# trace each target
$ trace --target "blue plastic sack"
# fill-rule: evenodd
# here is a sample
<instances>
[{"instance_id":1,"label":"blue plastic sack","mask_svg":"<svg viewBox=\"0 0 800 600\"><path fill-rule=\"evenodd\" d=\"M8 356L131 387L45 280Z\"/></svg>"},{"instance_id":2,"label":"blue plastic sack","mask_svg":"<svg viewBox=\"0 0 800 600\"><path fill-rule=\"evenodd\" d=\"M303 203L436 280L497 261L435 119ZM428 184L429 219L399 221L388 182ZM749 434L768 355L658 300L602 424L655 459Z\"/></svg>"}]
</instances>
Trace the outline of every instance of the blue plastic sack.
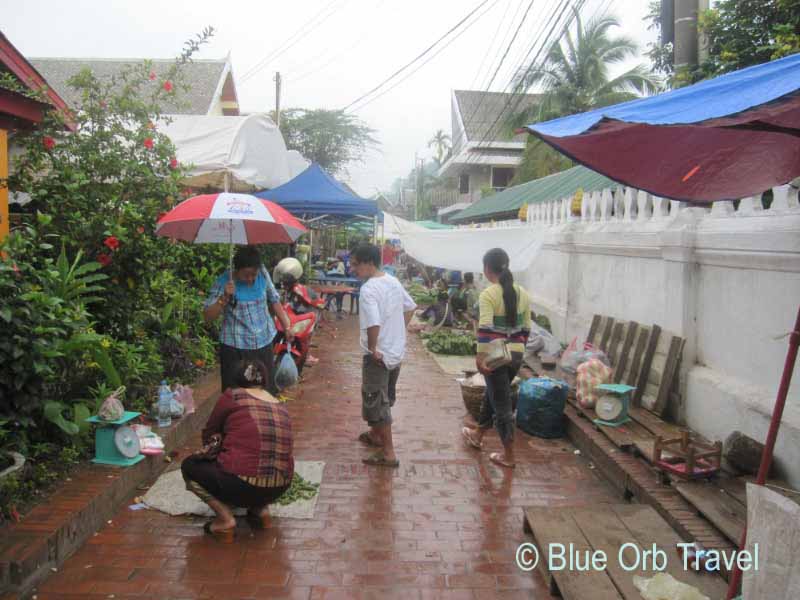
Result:
<instances>
[{"instance_id":1,"label":"blue plastic sack","mask_svg":"<svg viewBox=\"0 0 800 600\"><path fill-rule=\"evenodd\" d=\"M278 364L275 376L275 385L281 390L295 385L299 379L299 374L295 363L290 353L284 352L278 360Z\"/></svg>"},{"instance_id":2,"label":"blue plastic sack","mask_svg":"<svg viewBox=\"0 0 800 600\"><path fill-rule=\"evenodd\" d=\"M518 427L523 431L534 436L544 438L555 438L564 437L565 433L564 412L569 387L567 383L560 380L545 378L531 378L522 382L519 388L516 422Z\"/></svg>"}]
</instances>

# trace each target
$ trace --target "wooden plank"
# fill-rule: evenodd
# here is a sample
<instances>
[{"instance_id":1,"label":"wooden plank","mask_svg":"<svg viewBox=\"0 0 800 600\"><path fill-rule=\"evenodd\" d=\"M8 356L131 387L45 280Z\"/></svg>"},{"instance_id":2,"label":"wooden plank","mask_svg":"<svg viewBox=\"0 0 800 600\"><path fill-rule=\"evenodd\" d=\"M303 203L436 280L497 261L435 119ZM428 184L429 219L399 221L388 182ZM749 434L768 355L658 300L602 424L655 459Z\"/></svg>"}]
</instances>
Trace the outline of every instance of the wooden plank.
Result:
<instances>
[{"instance_id":1,"label":"wooden plank","mask_svg":"<svg viewBox=\"0 0 800 600\"><path fill-rule=\"evenodd\" d=\"M714 600L726 597L727 586L721 577L713 574L702 574L690 569L684 571L682 559L678 552L676 544L683 541L664 519L650 506L633 504L625 505L610 505L631 534L632 540L650 549L654 543L657 548L667 553L667 570L675 579L697 588L707 596Z\"/></svg>"},{"instance_id":2,"label":"wooden plank","mask_svg":"<svg viewBox=\"0 0 800 600\"><path fill-rule=\"evenodd\" d=\"M633 407L628 410L631 418L637 422L655 436L659 436L669 439L679 437L685 429L677 425L665 421L644 408L638 407Z\"/></svg>"},{"instance_id":3,"label":"wooden plank","mask_svg":"<svg viewBox=\"0 0 800 600\"><path fill-rule=\"evenodd\" d=\"M671 340L665 366L662 374L657 396L653 410L657 415L662 416L666 412L671 388L684 346L684 339L673 335Z\"/></svg>"},{"instance_id":4,"label":"wooden plank","mask_svg":"<svg viewBox=\"0 0 800 600\"><path fill-rule=\"evenodd\" d=\"M620 383L626 368L630 359L629 356L638 328L638 323L631 321L628 324L627 333L624 340L619 358L618 363L615 367L614 376L615 383Z\"/></svg>"},{"instance_id":5,"label":"wooden plank","mask_svg":"<svg viewBox=\"0 0 800 600\"><path fill-rule=\"evenodd\" d=\"M696 481L698 482L679 482L674 485L680 495L696 508L698 512L709 520L733 542L738 543L746 526L746 507L727 494L714 482Z\"/></svg>"},{"instance_id":6,"label":"wooden plank","mask_svg":"<svg viewBox=\"0 0 800 600\"><path fill-rule=\"evenodd\" d=\"M551 544L561 544L568 548L571 543L575 552L591 552L592 548L570 514L568 510L531 508L524 511L527 529L529 529L540 552L540 565L547 569L548 555L547 550ZM589 598L600 600L624 600L605 571L582 571L566 570L548 572L564 600L585 600Z\"/></svg>"},{"instance_id":7,"label":"wooden plank","mask_svg":"<svg viewBox=\"0 0 800 600\"><path fill-rule=\"evenodd\" d=\"M641 406L641 399L648 381L650 374L650 369L660 334L661 330L659 326L654 324L650 329L650 334L639 371L639 377L636 385L637 389L634 393L634 397L633 406Z\"/></svg>"},{"instance_id":8,"label":"wooden plank","mask_svg":"<svg viewBox=\"0 0 800 600\"><path fill-rule=\"evenodd\" d=\"M602 550L607 558L607 572L612 581L625 600L641 600L641 594L633 583L633 576L652 578L658 571L654 569L644 569L641 564L636 569L632 568L637 562L637 554L640 558L643 550L650 549L640 545L633 539L630 532L611 507L601 506L590 509L575 509L571 511L574 520L594 550ZM639 548L638 552L628 546L622 551L622 546L635 542ZM623 564L631 568L627 570L623 569Z\"/></svg>"},{"instance_id":9,"label":"wooden plank","mask_svg":"<svg viewBox=\"0 0 800 600\"><path fill-rule=\"evenodd\" d=\"M637 332L636 342L629 368L627 368L622 382L635 387L637 385L641 361L645 351L646 346L650 333L650 329L639 324Z\"/></svg>"},{"instance_id":10,"label":"wooden plank","mask_svg":"<svg viewBox=\"0 0 800 600\"><path fill-rule=\"evenodd\" d=\"M638 441L643 440L652 440L653 436L647 430L637 423L633 421L632 421L616 427L603 425L593 424L596 429L600 431L618 448L622 450L627 450L635 447ZM576 401L572 401L571 403L580 415L593 422L597 417L596 412L591 408L584 408L578 405Z\"/></svg>"},{"instance_id":11,"label":"wooden plank","mask_svg":"<svg viewBox=\"0 0 800 600\"><path fill-rule=\"evenodd\" d=\"M614 326L611 338L610 340L607 354L610 360L612 367L616 367L619 356L619 346L624 334L623 330L627 327L627 323L623 322L617 322Z\"/></svg>"},{"instance_id":12,"label":"wooden plank","mask_svg":"<svg viewBox=\"0 0 800 600\"><path fill-rule=\"evenodd\" d=\"M590 343L594 343L594 338L600 330L601 324L603 317L600 315L594 315L591 323L589 331L587 335L587 341Z\"/></svg>"},{"instance_id":13,"label":"wooden plank","mask_svg":"<svg viewBox=\"0 0 800 600\"><path fill-rule=\"evenodd\" d=\"M607 317L600 343L600 349L606 352L608 347L608 343L612 333L615 321L612 317Z\"/></svg>"}]
</instances>

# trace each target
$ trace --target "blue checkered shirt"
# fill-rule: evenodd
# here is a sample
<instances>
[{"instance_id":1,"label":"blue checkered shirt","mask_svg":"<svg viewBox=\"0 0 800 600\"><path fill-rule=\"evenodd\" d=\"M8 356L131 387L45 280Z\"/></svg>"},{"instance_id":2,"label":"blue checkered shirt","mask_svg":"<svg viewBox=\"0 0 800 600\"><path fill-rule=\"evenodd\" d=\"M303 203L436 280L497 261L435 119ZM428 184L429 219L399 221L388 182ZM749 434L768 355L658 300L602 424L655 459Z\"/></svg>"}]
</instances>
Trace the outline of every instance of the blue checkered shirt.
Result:
<instances>
[{"instance_id":1,"label":"blue checkered shirt","mask_svg":"<svg viewBox=\"0 0 800 600\"><path fill-rule=\"evenodd\" d=\"M230 303L224 307L220 336L220 343L242 350L260 349L270 344L275 336L276 328L269 311L269 305L280 301L279 295L268 273L262 267L254 284L249 286L236 280L236 306L232 307ZM230 277L227 271L216 280L209 293L205 306L210 307L223 295L225 286Z\"/></svg>"}]
</instances>

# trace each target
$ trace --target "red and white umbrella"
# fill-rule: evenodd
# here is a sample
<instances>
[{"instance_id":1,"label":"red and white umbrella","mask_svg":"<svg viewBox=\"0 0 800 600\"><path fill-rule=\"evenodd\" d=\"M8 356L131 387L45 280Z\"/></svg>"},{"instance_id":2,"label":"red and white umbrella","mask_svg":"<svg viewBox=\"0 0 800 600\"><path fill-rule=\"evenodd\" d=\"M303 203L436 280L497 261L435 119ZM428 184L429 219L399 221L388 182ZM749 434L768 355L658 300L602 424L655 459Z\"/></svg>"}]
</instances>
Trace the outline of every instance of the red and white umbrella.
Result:
<instances>
[{"instance_id":1,"label":"red and white umbrella","mask_svg":"<svg viewBox=\"0 0 800 600\"><path fill-rule=\"evenodd\" d=\"M246 194L224 192L195 196L184 201L159 219L156 228L156 235L197 243L226 243L240 245L294 243L307 229L298 220L282 207L272 202Z\"/></svg>"}]
</instances>

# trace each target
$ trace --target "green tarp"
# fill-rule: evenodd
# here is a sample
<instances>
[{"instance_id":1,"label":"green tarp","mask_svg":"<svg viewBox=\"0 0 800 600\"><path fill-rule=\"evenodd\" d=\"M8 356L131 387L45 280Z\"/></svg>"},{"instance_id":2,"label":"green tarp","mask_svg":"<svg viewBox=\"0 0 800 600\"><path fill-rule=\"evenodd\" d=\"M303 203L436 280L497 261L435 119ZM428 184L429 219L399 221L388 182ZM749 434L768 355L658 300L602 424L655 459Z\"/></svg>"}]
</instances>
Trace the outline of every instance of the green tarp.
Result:
<instances>
[{"instance_id":1,"label":"green tarp","mask_svg":"<svg viewBox=\"0 0 800 600\"><path fill-rule=\"evenodd\" d=\"M619 187L618 183L582 166L577 166L565 171L512 187L481 200L457 214L452 221L481 221L517 212L525 204L529 205L573 196L579 188L588 193L612 187Z\"/></svg>"}]
</instances>

